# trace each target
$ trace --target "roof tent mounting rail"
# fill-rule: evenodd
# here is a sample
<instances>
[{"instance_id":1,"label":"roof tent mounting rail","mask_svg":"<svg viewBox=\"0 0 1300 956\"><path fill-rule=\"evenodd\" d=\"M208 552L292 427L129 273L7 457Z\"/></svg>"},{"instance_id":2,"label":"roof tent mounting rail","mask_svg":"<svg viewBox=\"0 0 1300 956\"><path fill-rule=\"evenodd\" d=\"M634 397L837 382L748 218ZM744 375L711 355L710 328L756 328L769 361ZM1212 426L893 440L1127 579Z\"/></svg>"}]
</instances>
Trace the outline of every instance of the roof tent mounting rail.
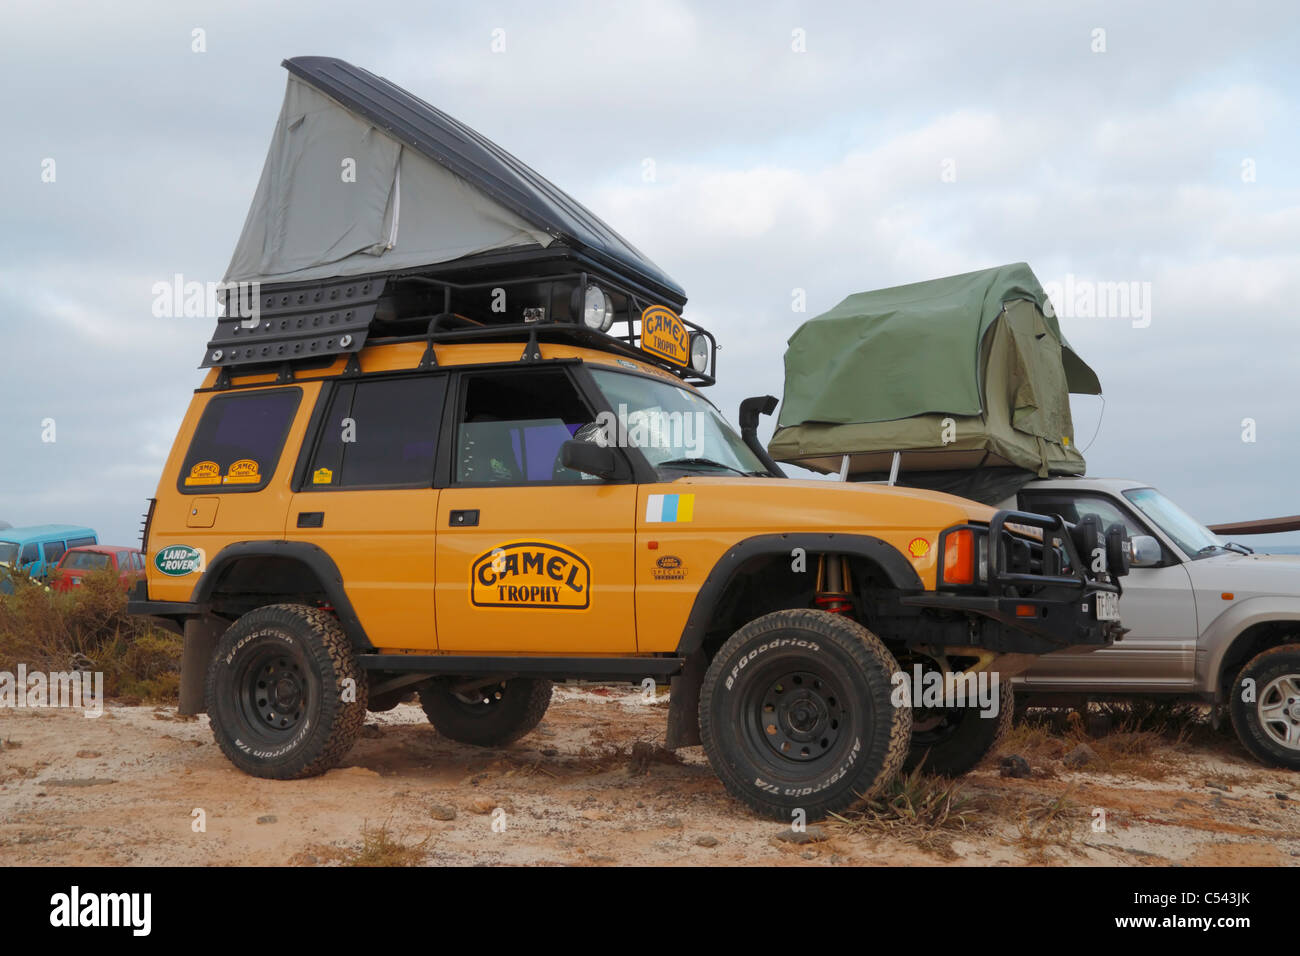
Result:
<instances>
[{"instance_id":1,"label":"roof tent mounting rail","mask_svg":"<svg viewBox=\"0 0 1300 956\"><path fill-rule=\"evenodd\" d=\"M620 281L584 272L573 273L533 274L473 282L459 282L432 277L428 275L397 274L390 277L394 283L413 282L429 285L443 290L443 311L430 319L427 335L428 347L419 367L429 367L437 364L432 352L433 343L440 341L488 341L521 337L535 342L537 330L546 330L583 345L607 351L619 351L623 354L660 367L693 384L710 385L715 383L717 342L712 333L692 321L678 317L690 332L703 335L709 344L709 364L705 372L663 361L641 349L635 326L647 305L635 292ZM480 290L541 282L561 282L574 280L583 289L589 280L608 287L626 297L628 304L626 315L615 321L625 323L627 332L619 335L594 330L576 322L529 322L480 325L456 313L452 307L451 292ZM456 320L471 324L470 328L444 329L443 325Z\"/></svg>"},{"instance_id":2,"label":"roof tent mounting rail","mask_svg":"<svg viewBox=\"0 0 1300 956\"><path fill-rule=\"evenodd\" d=\"M281 283L258 290L255 307L245 316L245 304L240 302L242 290L225 289L225 314L218 319L216 332L209 343L200 367L232 368L257 364L290 362L310 358L360 351L366 342L380 298L389 282L384 277L365 276L300 283Z\"/></svg>"},{"instance_id":3,"label":"roof tent mounting rail","mask_svg":"<svg viewBox=\"0 0 1300 956\"><path fill-rule=\"evenodd\" d=\"M350 355L346 374L360 374L360 365L352 360L367 344L425 341L426 348L416 368L427 369L438 366L434 345L441 342L521 341L533 344L527 353L535 357L541 341L560 341L648 362L694 385L707 386L715 383L717 343L712 333L692 321L678 317L689 333L703 335L709 346L709 361L705 372L673 364L641 349L637 327L647 302L638 288L600 273L576 272L539 273L529 269L528 273L475 281L458 281L421 274L398 273L265 286L259 290L254 316L245 319L231 303L235 290L227 292L227 314L221 317L200 367L218 367L217 390L231 387L231 375L275 374L280 381L291 380L296 365L329 361L339 355ZM624 298L627 306L619 311L612 331L602 332L575 321L549 321L482 323L456 312L455 294L521 285L573 282L580 290L590 281ZM441 291L441 310L432 315L403 315L393 320L391 336L383 333L390 320L376 320L381 298L387 300L404 284L421 284ZM398 326L422 320L428 323L425 335L401 334Z\"/></svg>"}]
</instances>

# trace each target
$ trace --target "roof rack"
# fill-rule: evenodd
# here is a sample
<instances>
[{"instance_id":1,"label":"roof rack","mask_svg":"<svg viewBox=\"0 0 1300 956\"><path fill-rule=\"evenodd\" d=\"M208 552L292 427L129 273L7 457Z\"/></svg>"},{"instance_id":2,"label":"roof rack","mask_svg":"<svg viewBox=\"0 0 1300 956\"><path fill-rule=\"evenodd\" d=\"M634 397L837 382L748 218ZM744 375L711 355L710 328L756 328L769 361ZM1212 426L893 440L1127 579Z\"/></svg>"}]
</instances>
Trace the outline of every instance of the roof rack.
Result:
<instances>
[{"instance_id":1,"label":"roof rack","mask_svg":"<svg viewBox=\"0 0 1300 956\"><path fill-rule=\"evenodd\" d=\"M459 281L423 271L419 274L388 274L264 286L256 290L234 286L223 290L225 309L200 366L221 368L220 387L229 383L231 375L277 372L279 380L291 380L293 368L305 362L358 353L369 344L421 341L428 343L419 368L436 366L434 343L518 341L526 345L520 360L536 360L540 342L565 342L651 363L692 384L703 386L715 383L717 342L711 332L667 309L692 343L700 336L707 343L708 357L704 370L664 358L642 346L642 318L649 309L665 309L641 288L603 272L529 270L522 275L516 267L506 276L477 279L461 270ZM592 283L607 293L614 312L608 332L585 326L577 313L580 298ZM495 257L491 263L479 262L478 274L511 266L509 258ZM548 264L552 268L573 267L572 258L564 257Z\"/></svg>"}]
</instances>

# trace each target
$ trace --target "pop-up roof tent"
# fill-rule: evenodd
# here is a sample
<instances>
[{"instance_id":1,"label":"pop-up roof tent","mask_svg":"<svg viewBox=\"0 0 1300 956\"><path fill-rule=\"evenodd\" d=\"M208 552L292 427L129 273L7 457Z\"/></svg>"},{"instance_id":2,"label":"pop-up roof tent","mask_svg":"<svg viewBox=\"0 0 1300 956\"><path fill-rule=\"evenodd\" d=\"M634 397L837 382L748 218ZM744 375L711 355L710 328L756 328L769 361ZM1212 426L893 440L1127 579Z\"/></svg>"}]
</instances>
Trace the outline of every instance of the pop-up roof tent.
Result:
<instances>
[{"instance_id":1,"label":"pop-up roof tent","mask_svg":"<svg viewBox=\"0 0 1300 956\"><path fill-rule=\"evenodd\" d=\"M358 351L387 320L445 317L464 331L466 314L495 312L480 307L498 287L509 283L510 322L581 324L581 294L590 280L608 294L607 311L627 323L626 345L637 347L636 321L646 307L667 307L678 315L687 298L681 288L656 265L581 204L485 137L381 77L334 58L300 57L282 62L291 75L257 189L224 280L227 308L202 365L225 367ZM262 323L250 322L231 302L257 282ZM713 380L690 367L674 370L693 380Z\"/></svg>"},{"instance_id":2,"label":"pop-up roof tent","mask_svg":"<svg viewBox=\"0 0 1300 956\"><path fill-rule=\"evenodd\" d=\"M1075 446L1068 393L1101 394L1098 377L1066 342L1043 288L1025 263L1016 264L849 296L833 309L804 323L788 341L784 400L769 451L775 459L826 472L841 472L847 455L850 480L882 480L890 474L895 451L900 453L899 483L948 491L984 501L999 501L1033 476L1083 474L1086 462Z\"/></svg>"}]
</instances>

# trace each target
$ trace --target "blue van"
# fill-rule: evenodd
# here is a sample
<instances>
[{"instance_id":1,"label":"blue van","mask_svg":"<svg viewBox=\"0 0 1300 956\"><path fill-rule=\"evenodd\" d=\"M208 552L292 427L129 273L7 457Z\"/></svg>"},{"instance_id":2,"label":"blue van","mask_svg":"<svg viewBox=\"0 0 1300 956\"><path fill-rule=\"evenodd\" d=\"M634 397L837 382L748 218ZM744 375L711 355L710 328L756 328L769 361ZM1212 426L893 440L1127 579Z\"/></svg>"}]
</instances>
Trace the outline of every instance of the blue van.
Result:
<instances>
[{"instance_id":1,"label":"blue van","mask_svg":"<svg viewBox=\"0 0 1300 956\"><path fill-rule=\"evenodd\" d=\"M50 524L44 525L6 528L0 531L0 563L26 570L33 578L43 580L58 563L65 551L72 547L99 544L96 532L89 527Z\"/></svg>"}]
</instances>

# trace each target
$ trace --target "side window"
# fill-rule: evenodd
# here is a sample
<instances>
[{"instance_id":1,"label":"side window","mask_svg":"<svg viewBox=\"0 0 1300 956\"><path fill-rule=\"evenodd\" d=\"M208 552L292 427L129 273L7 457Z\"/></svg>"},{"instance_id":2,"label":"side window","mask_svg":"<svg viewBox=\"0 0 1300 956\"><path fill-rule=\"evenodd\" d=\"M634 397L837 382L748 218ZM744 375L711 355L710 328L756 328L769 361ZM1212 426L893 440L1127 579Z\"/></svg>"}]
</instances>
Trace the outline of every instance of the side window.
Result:
<instances>
[{"instance_id":1,"label":"side window","mask_svg":"<svg viewBox=\"0 0 1300 956\"><path fill-rule=\"evenodd\" d=\"M281 451L301 398L301 389L281 388L215 396L209 401L202 414L178 476L178 489L186 494L247 492L258 491L266 485L277 467Z\"/></svg>"},{"instance_id":2,"label":"side window","mask_svg":"<svg viewBox=\"0 0 1300 956\"><path fill-rule=\"evenodd\" d=\"M56 564L67 550L64 542L60 541L52 541L50 542L45 542L43 546L44 559L47 565L52 565Z\"/></svg>"},{"instance_id":3,"label":"side window","mask_svg":"<svg viewBox=\"0 0 1300 956\"><path fill-rule=\"evenodd\" d=\"M68 548L79 547L97 544L95 537L83 537L81 538L69 539L67 543Z\"/></svg>"},{"instance_id":4,"label":"side window","mask_svg":"<svg viewBox=\"0 0 1300 956\"><path fill-rule=\"evenodd\" d=\"M462 483L534 484L567 483L595 480L563 467L559 460L560 446L582 427L596 419L563 369L534 370L510 370L493 373L467 374L461 381L462 402L457 428L455 481Z\"/></svg>"},{"instance_id":5,"label":"side window","mask_svg":"<svg viewBox=\"0 0 1300 956\"><path fill-rule=\"evenodd\" d=\"M305 480L304 489L352 488L381 486L431 487L447 384L446 375L437 375L363 381L339 385L331 396Z\"/></svg>"},{"instance_id":6,"label":"side window","mask_svg":"<svg viewBox=\"0 0 1300 956\"><path fill-rule=\"evenodd\" d=\"M1057 493L1053 494L1024 494L1027 509L1039 513L1060 515L1070 522L1077 522L1087 514L1098 515L1104 530L1117 521L1124 525L1130 537L1140 535L1154 536L1151 530L1125 509L1109 498L1097 495ZM1166 563L1172 560L1172 555L1162 546Z\"/></svg>"},{"instance_id":7,"label":"side window","mask_svg":"<svg viewBox=\"0 0 1300 956\"><path fill-rule=\"evenodd\" d=\"M132 566L133 570L140 571L144 569L143 556L138 552L132 552L131 559L132 557Z\"/></svg>"},{"instance_id":8,"label":"side window","mask_svg":"<svg viewBox=\"0 0 1300 956\"><path fill-rule=\"evenodd\" d=\"M30 564L39 560L40 556L38 545L35 543L29 543L23 546L19 560L21 564Z\"/></svg>"}]
</instances>

